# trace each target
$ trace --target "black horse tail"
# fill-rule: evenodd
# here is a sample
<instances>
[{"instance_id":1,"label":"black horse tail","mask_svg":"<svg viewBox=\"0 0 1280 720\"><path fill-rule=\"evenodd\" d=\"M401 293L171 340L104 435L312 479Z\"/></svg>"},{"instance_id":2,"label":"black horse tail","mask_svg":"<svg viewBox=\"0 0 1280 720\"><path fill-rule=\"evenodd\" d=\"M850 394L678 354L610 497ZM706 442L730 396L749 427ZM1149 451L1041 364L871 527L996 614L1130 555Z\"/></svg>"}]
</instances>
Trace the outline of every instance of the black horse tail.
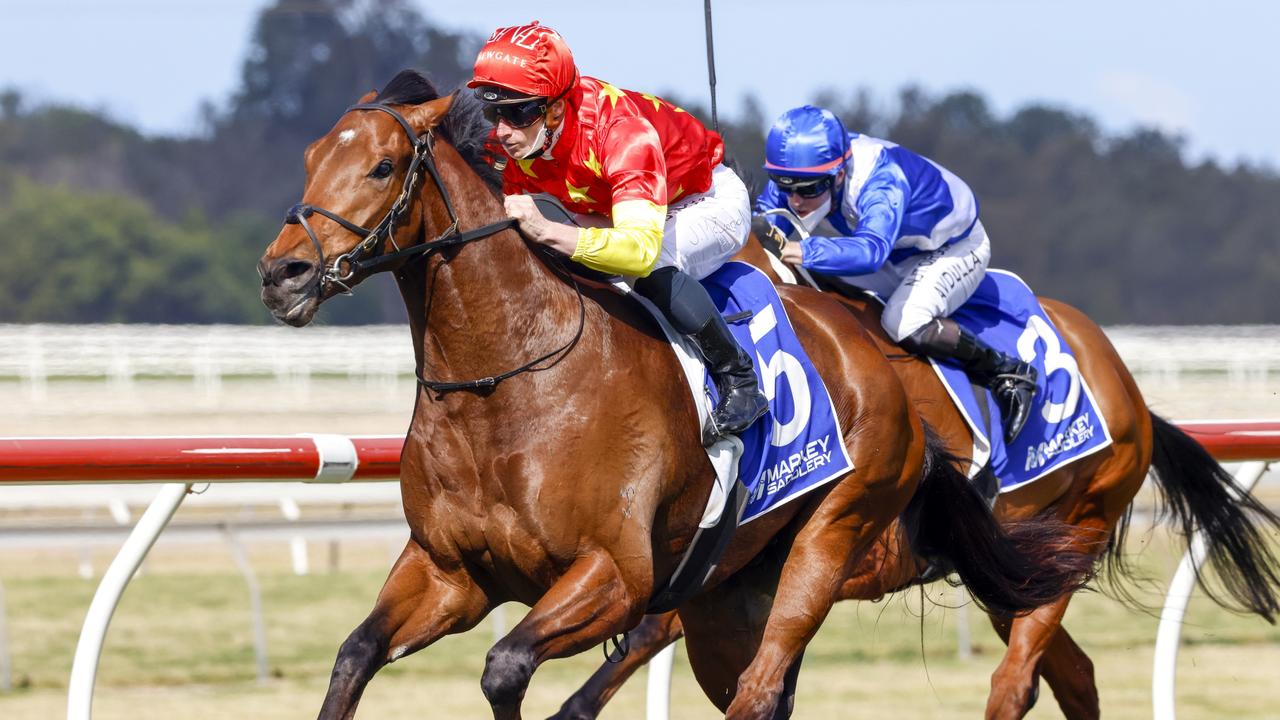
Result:
<instances>
[{"instance_id":1,"label":"black horse tail","mask_svg":"<svg viewBox=\"0 0 1280 720\"><path fill-rule=\"evenodd\" d=\"M1103 538L1082 537L1080 529L1045 515L1027 520L999 523L973 481L958 470L960 459L946 451L935 433L926 426L926 467L921 484L903 516L913 550L920 556L945 563L957 573L978 604L987 611L1002 615L1022 614L1083 588L1093 575L1095 559L1103 548Z\"/></svg>"},{"instance_id":2,"label":"black horse tail","mask_svg":"<svg viewBox=\"0 0 1280 720\"><path fill-rule=\"evenodd\" d=\"M1280 611L1280 562L1268 544L1264 529L1280 534L1280 517L1252 496L1242 491L1233 478L1199 443L1173 424L1151 413L1153 428L1152 470L1165 501L1158 514L1159 518L1171 517L1178 532L1188 541L1197 530L1206 534L1208 563L1221 585L1214 588L1197 570L1197 583L1213 601L1225 608L1259 615L1273 624Z\"/></svg>"}]
</instances>

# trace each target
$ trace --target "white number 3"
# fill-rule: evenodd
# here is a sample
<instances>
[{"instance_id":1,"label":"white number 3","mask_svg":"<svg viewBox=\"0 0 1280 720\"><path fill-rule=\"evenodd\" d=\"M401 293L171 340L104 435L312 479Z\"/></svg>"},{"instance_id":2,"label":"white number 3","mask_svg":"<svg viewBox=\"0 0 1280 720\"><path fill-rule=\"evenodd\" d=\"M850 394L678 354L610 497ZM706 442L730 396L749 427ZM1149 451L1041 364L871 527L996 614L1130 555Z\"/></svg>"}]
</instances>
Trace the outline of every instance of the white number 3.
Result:
<instances>
[{"instance_id":1,"label":"white number 3","mask_svg":"<svg viewBox=\"0 0 1280 720\"><path fill-rule=\"evenodd\" d=\"M1066 398L1062 403L1046 402L1042 405L1042 413L1046 422L1055 424L1072 415L1076 409L1079 401L1080 383L1077 363L1074 357L1063 352L1057 335L1042 317L1032 315L1017 343L1017 351L1024 362L1032 362L1036 355L1036 339L1042 340L1045 346L1045 371L1047 376L1059 371L1065 371L1068 375L1070 383Z\"/></svg>"}]
</instances>

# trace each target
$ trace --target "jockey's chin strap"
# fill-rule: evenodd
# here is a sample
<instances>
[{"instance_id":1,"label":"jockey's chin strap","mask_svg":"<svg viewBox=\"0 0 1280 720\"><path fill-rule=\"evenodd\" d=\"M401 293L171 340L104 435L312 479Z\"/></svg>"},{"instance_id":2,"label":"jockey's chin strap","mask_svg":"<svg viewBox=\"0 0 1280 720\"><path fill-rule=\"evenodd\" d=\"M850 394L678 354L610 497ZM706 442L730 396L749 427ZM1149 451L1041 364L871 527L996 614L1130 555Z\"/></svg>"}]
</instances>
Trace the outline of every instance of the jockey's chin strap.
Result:
<instances>
[{"instance_id":1,"label":"jockey's chin strap","mask_svg":"<svg viewBox=\"0 0 1280 720\"><path fill-rule=\"evenodd\" d=\"M466 231L458 231L459 221L449 193L440 176L433 155L433 134L429 131L419 136L399 111L380 103L361 103L349 107L347 111L373 110L387 113L395 119L406 134L413 149L413 155L400 193L388 211L371 230L324 208L305 203L296 204L287 211L285 223L300 225L311 241L318 256L320 269L314 282L317 298L321 297L330 283L337 285L345 295L353 292L348 284L353 278L383 271L406 260L463 245L518 227L518 222L510 218ZM401 249L395 239L395 229L412 204L418 177L423 167L429 173L438 190L450 218L450 226L434 239ZM443 382L428 380L416 373L417 380L423 386L440 395L463 390L490 390L504 380L527 371L536 370L538 364L565 354L574 347L582 335L585 324L585 303L580 286L570 272L561 272L574 286L579 304L579 324L574 336L564 345L517 368L497 375L466 382ZM348 231L363 238L356 246L336 258L328 265L319 238L307 219L314 214L324 216ZM383 252L384 240L396 248L394 252Z\"/></svg>"}]
</instances>

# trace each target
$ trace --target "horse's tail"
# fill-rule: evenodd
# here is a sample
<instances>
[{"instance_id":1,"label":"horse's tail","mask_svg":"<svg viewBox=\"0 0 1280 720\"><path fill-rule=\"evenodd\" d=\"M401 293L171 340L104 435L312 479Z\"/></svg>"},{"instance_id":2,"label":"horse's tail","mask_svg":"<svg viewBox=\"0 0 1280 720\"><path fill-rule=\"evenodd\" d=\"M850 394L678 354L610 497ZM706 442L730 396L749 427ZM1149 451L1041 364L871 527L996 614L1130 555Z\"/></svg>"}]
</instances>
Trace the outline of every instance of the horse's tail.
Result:
<instances>
[{"instance_id":1,"label":"horse's tail","mask_svg":"<svg viewBox=\"0 0 1280 720\"><path fill-rule=\"evenodd\" d=\"M1197 570L1197 582L1210 598L1225 608L1257 614L1273 623L1280 612L1280 564L1262 532L1264 526L1280 533L1280 517L1252 496L1242 491L1231 476L1199 443L1173 424L1151 413L1153 428L1152 470L1165 501L1158 516L1172 518L1179 533L1188 541L1197 530L1206 534L1208 561L1222 586L1213 589Z\"/></svg>"},{"instance_id":2,"label":"horse's tail","mask_svg":"<svg viewBox=\"0 0 1280 720\"><path fill-rule=\"evenodd\" d=\"M1083 587L1091 578L1101 541L1081 540L1080 530L1048 516L1000 524L973 482L958 470L959 458L945 451L938 437L926 426L926 466L922 484L906 509L905 519L914 552L924 557L944 559L957 573L979 605L991 612L1006 615L1027 612Z\"/></svg>"}]
</instances>

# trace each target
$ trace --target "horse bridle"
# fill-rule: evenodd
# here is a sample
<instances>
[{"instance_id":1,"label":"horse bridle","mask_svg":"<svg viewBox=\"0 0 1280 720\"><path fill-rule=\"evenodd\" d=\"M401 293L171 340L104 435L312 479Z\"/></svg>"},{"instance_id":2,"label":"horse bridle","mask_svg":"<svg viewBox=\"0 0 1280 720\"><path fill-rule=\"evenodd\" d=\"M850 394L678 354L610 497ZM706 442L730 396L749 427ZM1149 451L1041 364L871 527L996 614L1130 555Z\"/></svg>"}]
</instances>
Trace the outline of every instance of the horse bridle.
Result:
<instances>
[{"instance_id":1,"label":"horse bridle","mask_svg":"<svg viewBox=\"0 0 1280 720\"><path fill-rule=\"evenodd\" d=\"M322 294L329 283L338 284L346 294L351 292L348 282L359 274L369 274L404 258L425 254L477 240L516 226L516 221L509 219L464 232L458 230L459 220L449 194L440 177L433 155L433 136L430 130L419 137L408 122L396 109L380 103L361 103L349 107L347 111L373 110L387 113L396 120L405 133L413 149L413 155L399 195L388 211L372 229L361 226L329 210L306 203L296 204L287 211L285 223L300 225L311 241L318 256L321 269L316 278L317 293ZM434 239L402 250L395 239L395 228L411 205L420 171L425 168L438 188L450 219L450 226ZM326 264L325 255L317 234L306 219L313 214L319 214L333 221L346 230L364 238L355 247L337 257L332 264ZM390 242L396 252L382 253L383 240Z\"/></svg>"},{"instance_id":2,"label":"horse bridle","mask_svg":"<svg viewBox=\"0 0 1280 720\"><path fill-rule=\"evenodd\" d=\"M367 275L382 271L405 259L427 255L489 237L505 230L518 227L518 222L510 218L467 231L458 231L459 220L449 193L440 176L433 154L434 137L430 129L420 137L401 113L382 103L361 103L348 107L346 112L368 110L384 112L394 118L406 134L413 149L413 156L400 192L390 209L372 229L361 226L327 209L305 203L297 203L286 212L285 223L300 225L311 241L317 254L320 268L315 280L316 297L321 298L329 282L338 285L346 295L352 292L348 282L358 275ZM412 203L418 176L424 167L435 183L450 219L449 227L432 240L402 249L394 238L396 227ZM519 367L501 374L464 382L445 382L428 380L415 372L419 384L441 395L462 390L489 390L504 380L524 372L539 369L538 364L571 350L581 337L585 323L585 303L580 286L570 272L563 272L576 291L579 304L579 324L574 336L562 346ZM356 246L335 258L332 264L327 264L320 239L306 218L318 214L331 220L349 232L364 237ZM394 252L382 252L384 239L396 248Z\"/></svg>"}]
</instances>

